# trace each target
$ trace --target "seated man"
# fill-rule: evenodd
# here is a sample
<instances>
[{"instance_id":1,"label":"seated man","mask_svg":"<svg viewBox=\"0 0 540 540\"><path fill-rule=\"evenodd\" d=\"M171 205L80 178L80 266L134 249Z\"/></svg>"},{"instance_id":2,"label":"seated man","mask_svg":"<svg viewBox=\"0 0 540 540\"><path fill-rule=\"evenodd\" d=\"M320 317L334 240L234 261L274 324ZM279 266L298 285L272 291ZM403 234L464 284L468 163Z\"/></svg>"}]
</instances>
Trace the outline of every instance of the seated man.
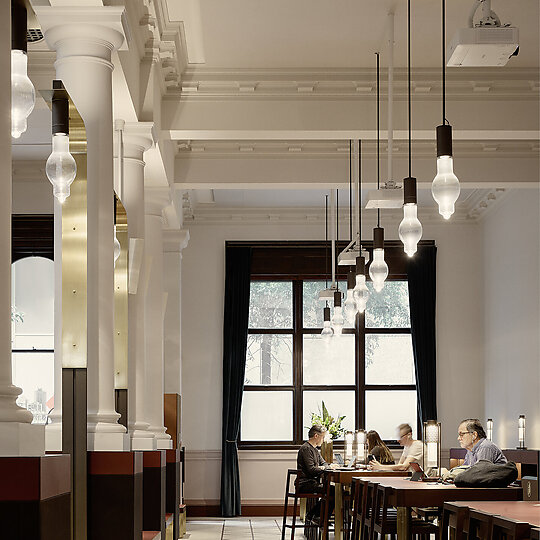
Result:
<instances>
[{"instance_id":1,"label":"seated man","mask_svg":"<svg viewBox=\"0 0 540 540\"><path fill-rule=\"evenodd\" d=\"M298 472L295 484L298 492L311 493L322 493L323 489L322 482L322 475L324 470L330 467L322 457L318 448L322 443L325 436L326 430L323 426L315 425L310 428L308 435L309 439L300 447L297 457L297 468ZM310 520L317 519L320 513L320 500L317 503L306 516L306 520Z\"/></svg>"},{"instance_id":2,"label":"seated man","mask_svg":"<svg viewBox=\"0 0 540 540\"><path fill-rule=\"evenodd\" d=\"M370 462L372 469L377 470L407 471L413 462L417 463L422 461L423 451L423 446L422 441L414 440L411 426L408 424L400 424L397 429L398 430L397 437L399 444L404 447L403 452L398 463L394 464L383 465L376 460Z\"/></svg>"},{"instance_id":3,"label":"seated man","mask_svg":"<svg viewBox=\"0 0 540 540\"><path fill-rule=\"evenodd\" d=\"M500 449L492 442L487 439L482 425L478 419L465 419L460 424L458 428L458 440L461 447L466 449L467 453L463 465L471 466L480 460L486 460L496 464L503 464L508 461Z\"/></svg>"}]
</instances>

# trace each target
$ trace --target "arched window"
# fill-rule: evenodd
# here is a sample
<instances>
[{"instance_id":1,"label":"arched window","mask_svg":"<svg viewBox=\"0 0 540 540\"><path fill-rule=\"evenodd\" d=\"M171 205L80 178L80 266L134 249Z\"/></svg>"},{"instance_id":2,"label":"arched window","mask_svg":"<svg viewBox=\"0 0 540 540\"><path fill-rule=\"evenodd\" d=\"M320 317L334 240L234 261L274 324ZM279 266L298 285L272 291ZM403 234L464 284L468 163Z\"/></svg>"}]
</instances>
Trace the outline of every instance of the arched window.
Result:
<instances>
[{"instance_id":1,"label":"arched window","mask_svg":"<svg viewBox=\"0 0 540 540\"><path fill-rule=\"evenodd\" d=\"M48 258L31 256L17 260L12 265L12 357L13 383L24 391L17 399L17 403L31 411L34 416L33 423L46 424L47 415L54 406L54 262Z\"/></svg>"}]
</instances>

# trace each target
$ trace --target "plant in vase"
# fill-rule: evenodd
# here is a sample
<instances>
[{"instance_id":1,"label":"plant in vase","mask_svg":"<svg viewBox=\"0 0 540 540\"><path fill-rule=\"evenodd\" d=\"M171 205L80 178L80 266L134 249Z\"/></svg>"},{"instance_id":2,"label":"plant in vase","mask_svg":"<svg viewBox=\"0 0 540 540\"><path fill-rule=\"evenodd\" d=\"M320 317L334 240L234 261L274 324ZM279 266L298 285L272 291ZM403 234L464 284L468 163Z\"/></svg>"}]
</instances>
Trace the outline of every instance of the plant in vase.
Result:
<instances>
[{"instance_id":1,"label":"plant in vase","mask_svg":"<svg viewBox=\"0 0 540 540\"><path fill-rule=\"evenodd\" d=\"M346 415L334 417L330 415L323 401L322 402L318 413L311 413L311 425L320 425L326 428L326 432L324 441L321 447L321 454L324 460L329 463L333 463L333 441L341 436L345 430L341 425Z\"/></svg>"}]
</instances>

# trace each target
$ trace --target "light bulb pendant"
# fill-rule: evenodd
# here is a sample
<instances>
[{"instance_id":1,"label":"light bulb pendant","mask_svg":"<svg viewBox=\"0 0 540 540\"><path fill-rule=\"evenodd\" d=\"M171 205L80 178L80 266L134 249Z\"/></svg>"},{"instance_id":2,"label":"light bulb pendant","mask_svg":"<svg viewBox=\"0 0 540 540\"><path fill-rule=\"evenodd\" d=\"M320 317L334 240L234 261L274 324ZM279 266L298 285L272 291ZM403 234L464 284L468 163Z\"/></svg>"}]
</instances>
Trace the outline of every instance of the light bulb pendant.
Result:
<instances>
[{"instance_id":1,"label":"light bulb pendant","mask_svg":"<svg viewBox=\"0 0 540 540\"><path fill-rule=\"evenodd\" d=\"M455 208L455 203L460 195L460 186L459 181L453 170L452 145L452 129L450 125L439 125L437 128L437 173L432 183L432 195L439 207L439 212L445 219L449 219L454 212Z\"/></svg>"},{"instance_id":2,"label":"light bulb pendant","mask_svg":"<svg viewBox=\"0 0 540 540\"><path fill-rule=\"evenodd\" d=\"M356 302L356 306L358 313L363 313L366 307L369 294L366 284L365 271L365 261L364 257L356 257L356 282L354 292L354 297Z\"/></svg>"},{"instance_id":3,"label":"light bulb pendant","mask_svg":"<svg viewBox=\"0 0 540 540\"><path fill-rule=\"evenodd\" d=\"M384 288L384 283L388 275L389 270L384 258L384 229L380 227L374 228L373 255L373 259L369 267L369 274L376 292L380 292Z\"/></svg>"},{"instance_id":4,"label":"light bulb pendant","mask_svg":"<svg viewBox=\"0 0 540 540\"><path fill-rule=\"evenodd\" d=\"M344 308L345 315L349 323L354 324L356 316L357 311L356 306L356 302L354 298L354 289L356 280L356 276L354 271L350 271L347 275L347 295Z\"/></svg>"},{"instance_id":5,"label":"light bulb pendant","mask_svg":"<svg viewBox=\"0 0 540 540\"><path fill-rule=\"evenodd\" d=\"M344 324L343 312L341 302L342 298L341 296L341 292L338 290L334 292L334 313L332 319L332 326L335 336L337 337L341 336Z\"/></svg>"},{"instance_id":6,"label":"light bulb pendant","mask_svg":"<svg viewBox=\"0 0 540 540\"><path fill-rule=\"evenodd\" d=\"M422 236L422 226L417 217L417 201L416 178L412 177L404 178L404 203L403 208L404 216L399 226L398 230L400 239L404 245L404 250L410 258L417 252L417 245Z\"/></svg>"},{"instance_id":7,"label":"light bulb pendant","mask_svg":"<svg viewBox=\"0 0 540 540\"><path fill-rule=\"evenodd\" d=\"M331 327L330 316L330 308L326 306L323 310L323 319L324 319L322 332L321 333L321 337L326 344L328 344L334 333Z\"/></svg>"}]
</instances>

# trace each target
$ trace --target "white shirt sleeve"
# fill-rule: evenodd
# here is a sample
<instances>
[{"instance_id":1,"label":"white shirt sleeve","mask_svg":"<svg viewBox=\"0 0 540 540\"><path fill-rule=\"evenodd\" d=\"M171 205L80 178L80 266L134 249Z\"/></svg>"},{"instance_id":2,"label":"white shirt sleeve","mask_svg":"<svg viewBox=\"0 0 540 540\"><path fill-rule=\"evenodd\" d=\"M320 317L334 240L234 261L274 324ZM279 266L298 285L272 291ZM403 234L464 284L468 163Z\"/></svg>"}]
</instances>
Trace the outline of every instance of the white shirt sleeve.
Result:
<instances>
[{"instance_id":1,"label":"white shirt sleeve","mask_svg":"<svg viewBox=\"0 0 540 540\"><path fill-rule=\"evenodd\" d=\"M406 457L412 458L413 462L421 462L423 455L423 443L420 441L413 441L407 450Z\"/></svg>"}]
</instances>

